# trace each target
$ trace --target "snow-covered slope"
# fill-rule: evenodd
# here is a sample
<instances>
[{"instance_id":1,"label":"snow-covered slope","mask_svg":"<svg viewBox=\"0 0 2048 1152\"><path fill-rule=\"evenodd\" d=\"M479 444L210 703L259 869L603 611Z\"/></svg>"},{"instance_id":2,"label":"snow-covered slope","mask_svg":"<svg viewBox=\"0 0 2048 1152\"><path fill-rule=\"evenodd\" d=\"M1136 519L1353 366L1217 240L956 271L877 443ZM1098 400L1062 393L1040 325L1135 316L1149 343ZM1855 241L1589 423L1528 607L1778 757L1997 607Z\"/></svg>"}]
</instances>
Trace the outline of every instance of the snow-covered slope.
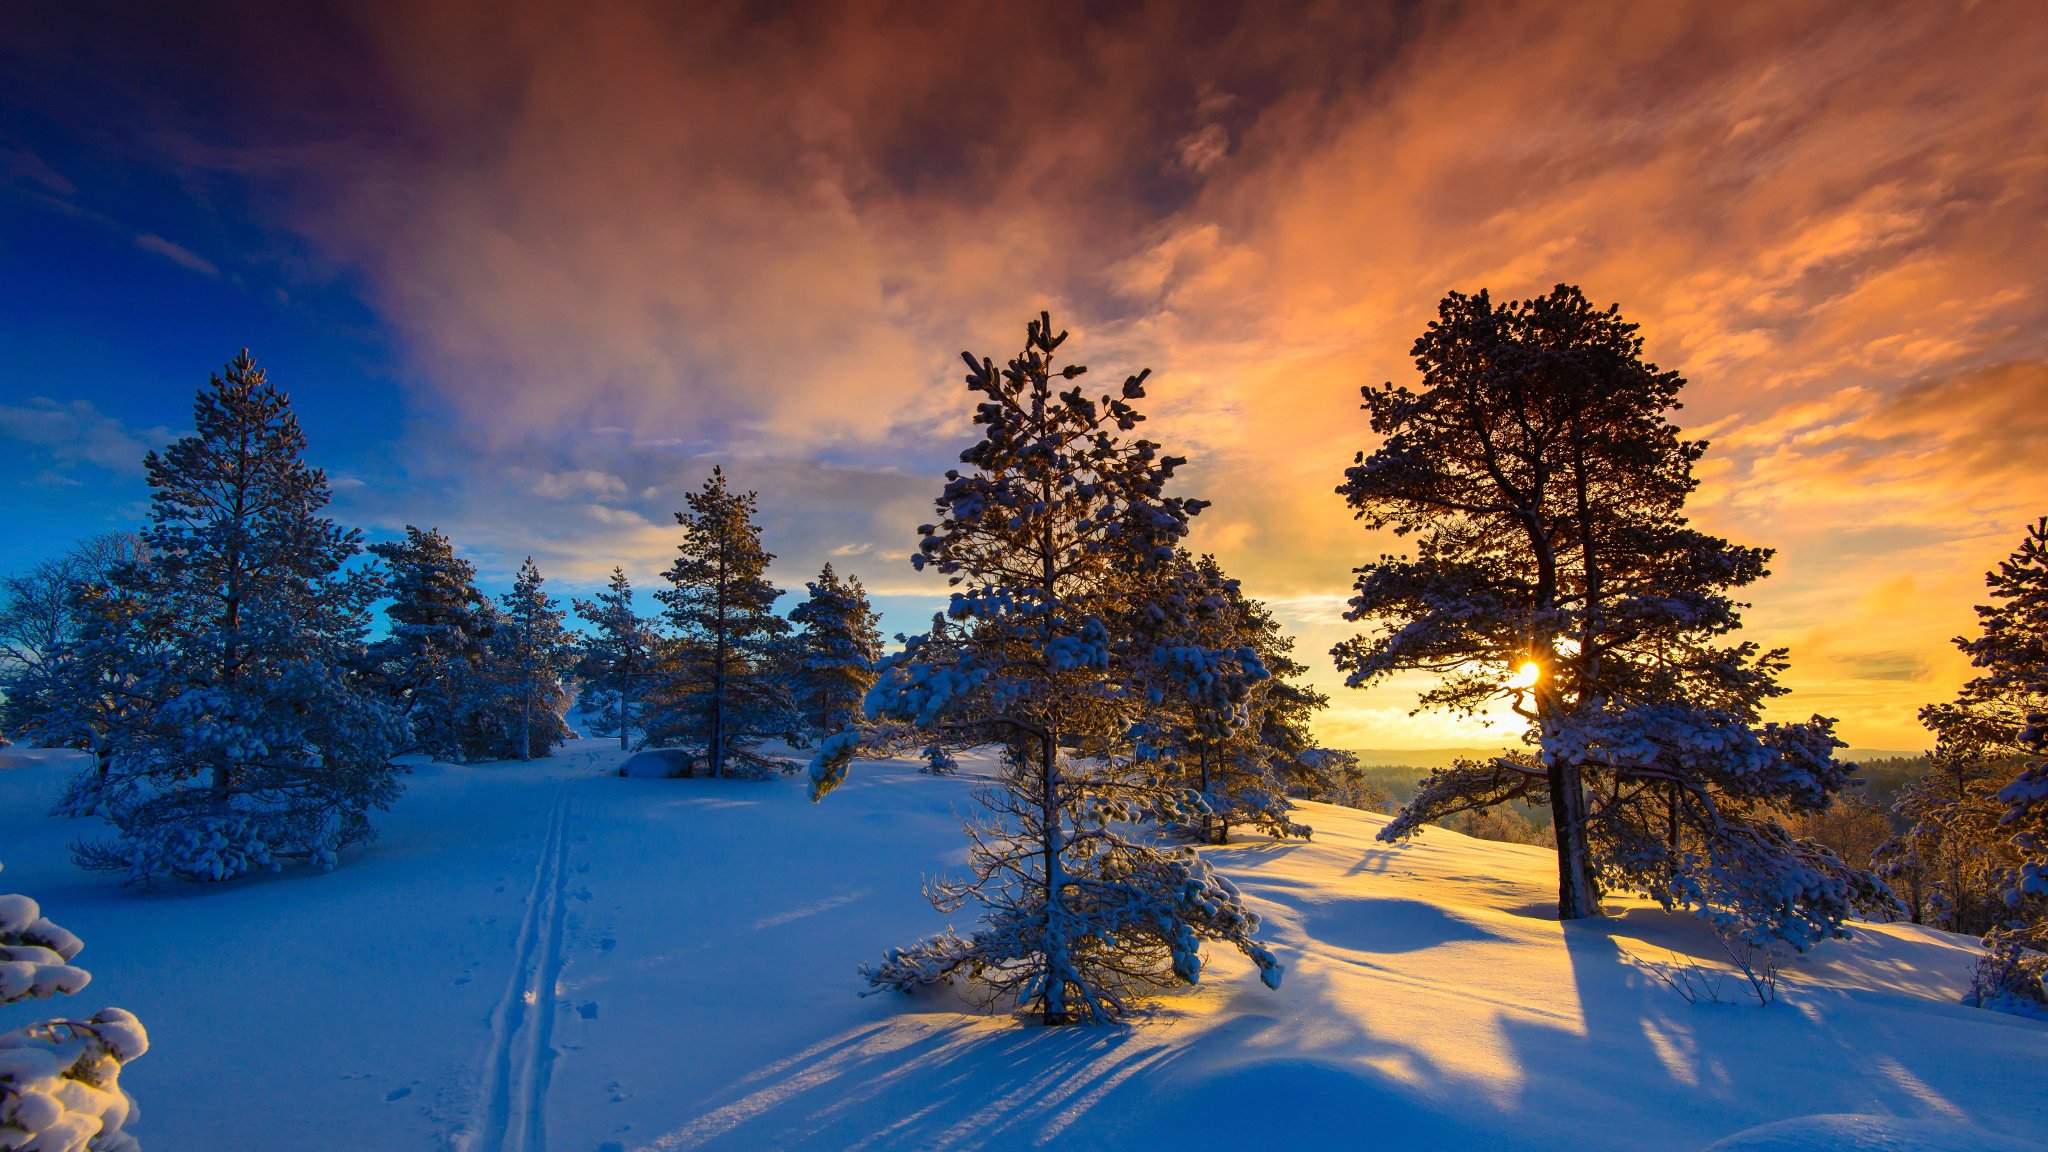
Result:
<instances>
[{"instance_id":1,"label":"snow-covered slope","mask_svg":"<svg viewBox=\"0 0 2048 1152\"><path fill-rule=\"evenodd\" d=\"M1373 842L1382 817L1308 804L1312 843L1249 842L1212 851L1261 914L1289 969L1283 989L1269 993L1236 955L1217 954L1202 987L1129 1027L1043 1030L977 1014L952 995L859 997L855 965L945 924L919 897L920 877L965 859L954 811L970 804L974 780L922 777L910 763L856 764L850 784L815 806L799 784L618 778L616 747L584 740L548 762L421 767L376 844L349 853L339 871L137 893L72 868L63 845L88 827L41 816L60 784L57 767L33 757L0 774L0 877L84 938L95 982L70 1009L123 1005L144 1019L153 1047L122 1076L143 1107L136 1131L151 1152L449 1149L577 1152L707 1148L1350 1148L1407 1138L1460 1148L1928 1148L2034 1148L2048 1122L2048 1026L1958 1006L1972 958L1969 942L1912 926L1871 926L1788 967L1778 1005L1761 1009L1732 981L1723 1004L1687 1004L1644 967L1677 954L1724 965L1715 939L1692 921L1631 904L1606 921L1564 927L1547 917L1553 888L1548 854L1432 830L1403 848Z\"/></svg>"}]
</instances>

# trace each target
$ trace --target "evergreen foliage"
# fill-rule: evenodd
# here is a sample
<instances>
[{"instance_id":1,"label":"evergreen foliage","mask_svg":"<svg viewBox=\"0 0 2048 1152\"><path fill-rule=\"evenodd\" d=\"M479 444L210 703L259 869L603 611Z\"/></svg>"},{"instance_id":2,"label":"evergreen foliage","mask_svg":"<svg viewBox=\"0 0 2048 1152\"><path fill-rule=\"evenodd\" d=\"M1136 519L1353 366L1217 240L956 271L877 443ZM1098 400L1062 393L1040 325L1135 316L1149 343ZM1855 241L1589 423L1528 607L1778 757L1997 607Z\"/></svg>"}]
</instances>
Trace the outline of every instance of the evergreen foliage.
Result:
<instances>
[{"instance_id":1,"label":"evergreen foliage","mask_svg":"<svg viewBox=\"0 0 2048 1152\"><path fill-rule=\"evenodd\" d=\"M1414 558L1386 556L1360 568L1347 618L1376 628L1334 649L1352 687L1411 669L1440 675L1423 704L1469 713L1504 700L1531 723L1529 751L1437 771L1384 834L1392 840L1455 813L1525 798L1550 805L1559 861L1561 919L1595 915L1601 887L1631 888L1737 928L1757 940L1780 938L1799 948L1843 932L1854 911L1888 906L1885 888L1817 844L1790 836L1775 811L1823 809L1850 780L1829 720L1760 724L1762 704L1779 695L1785 654L1728 639L1741 621L1731 593L1765 576L1770 552L1731 544L1688 527L1683 510L1705 442L1684 440L1666 415L1677 407L1683 377L1642 361L1642 339L1616 309L1596 310L1576 287L1561 285L1547 296L1495 307L1487 294L1450 293L1413 349L1423 386L1363 389L1379 448L1359 456L1340 491L1365 525L1415 539ZM1538 670L1533 684L1513 680L1526 664Z\"/></svg>"},{"instance_id":2,"label":"evergreen foliage","mask_svg":"<svg viewBox=\"0 0 2048 1152\"><path fill-rule=\"evenodd\" d=\"M571 737L564 716L569 702L564 680L574 663L575 647L563 624L567 614L544 590L544 579L530 556L519 569L513 589L501 597L501 606L488 639L484 699L492 757L525 760L546 755Z\"/></svg>"},{"instance_id":3,"label":"evergreen foliage","mask_svg":"<svg viewBox=\"0 0 2048 1152\"><path fill-rule=\"evenodd\" d=\"M1955 640L1977 671L1952 702L1923 708L1920 718L1937 739L1929 775L1901 790L1896 809L1909 828L1879 851L1881 867L1914 895L1928 921L1956 931L1984 932L1986 950L1970 999L1979 1004L2048 1018L2048 838L2048 517L2029 526L2018 548L1985 577L1992 603L1978 606L1979 635Z\"/></svg>"},{"instance_id":4,"label":"evergreen foliage","mask_svg":"<svg viewBox=\"0 0 2048 1152\"><path fill-rule=\"evenodd\" d=\"M139 1111L118 1083L120 1067L148 1051L147 1033L132 1013L109 1007L84 1020L49 1020L0 1033L0 1149L40 1152L134 1152L139 1146L125 1129ZM79 938L45 918L34 900L19 894L0 894L0 1006L80 992L92 977L72 962L83 948Z\"/></svg>"},{"instance_id":5,"label":"evergreen foliage","mask_svg":"<svg viewBox=\"0 0 2048 1152\"><path fill-rule=\"evenodd\" d=\"M1278 987L1281 965L1253 939L1258 919L1192 849L1163 850L1128 836L1131 822L1173 812L1174 793L1129 752L1151 709L1153 686L1198 662L1165 655L1145 639L1184 624L1172 600L1149 598L1202 502L1164 494L1181 461L1132 433L1148 372L1127 378L1113 397L1056 388L1085 370L1055 359L1066 337L1044 315L1027 325L1025 348L1003 368L965 354L982 438L963 452L937 503L941 521L924 527L914 566L935 568L954 588L948 615L966 626L940 643L912 636L902 654L885 658L867 713L1005 747L1003 778L982 794L983 816L969 825L971 880L934 884L928 891L941 911L978 901L986 910L970 937L948 933L899 950L864 972L874 987L902 989L964 976L996 996L1013 998L1048 1023L1116 1018L1143 989L1198 979L1202 940L1227 941L1254 960L1269 985ZM840 781L861 739L850 731L827 739L812 764L813 794L821 797ZM1150 617L1146 635L1125 630L1130 622Z\"/></svg>"},{"instance_id":6,"label":"evergreen foliage","mask_svg":"<svg viewBox=\"0 0 2048 1152\"><path fill-rule=\"evenodd\" d=\"M485 754L487 724L480 724L474 696L480 683L493 617L475 583L475 567L455 555L451 541L436 529L421 530L407 524L404 540L372 544L366 549L387 564L386 592L394 601L386 610L390 635L371 646L369 663L374 677L409 724L411 746L438 760L474 759Z\"/></svg>"},{"instance_id":7,"label":"evergreen foliage","mask_svg":"<svg viewBox=\"0 0 2048 1152\"><path fill-rule=\"evenodd\" d=\"M1266 689L1274 680L1261 658L1259 643L1278 655L1289 642L1260 604L1244 596L1237 581L1226 576L1213 556L1191 557L1182 552L1166 567L1130 632L1149 635L1155 665L1149 678L1155 706L1140 732L1140 754L1157 762L1187 789L1194 820L1190 830L1206 843L1226 843L1231 825L1250 825L1277 837L1306 835L1309 829L1288 819L1289 801L1279 764L1280 755L1299 755L1307 738L1291 726L1292 716L1274 717L1281 698L1269 699ZM1275 735L1290 745L1284 754L1266 742ZM1157 612L1159 603L1172 605L1169 611Z\"/></svg>"},{"instance_id":8,"label":"evergreen foliage","mask_svg":"<svg viewBox=\"0 0 2048 1152\"><path fill-rule=\"evenodd\" d=\"M582 705L593 716L593 730L602 735L617 735L622 752L630 747L630 735L654 667L659 641L651 620L636 614L632 585L621 568L614 568L606 589L591 600L572 600L576 613L597 629L584 643L577 669L584 686Z\"/></svg>"},{"instance_id":9,"label":"evergreen foliage","mask_svg":"<svg viewBox=\"0 0 2048 1152\"><path fill-rule=\"evenodd\" d=\"M367 814L396 799L401 770L389 760L403 740L403 719L350 672L363 664L370 603L380 594L376 576L346 566L359 551L359 536L322 515L329 498L326 476L303 462L304 438L284 396L243 352L197 396L193 434L144 460L153 506L144 538L150 562L120 569L114 594L98 598L79 647L88 675L68 680L51 710L93 712L110 692L124 702L102 718L113 725L105 775L81 777L70 804L100 813L114 827L113 839L74 846L80 864L144 880L161 876L218 881L253 868L307 860L331 869L341 848L372 836Z\"/></svg>"},{"instance_id":10,"label":"evergreen foliage","mask_svg":"<svg viewBox=\"0 0 2048 1152\"><path fill-rule=\"evenodd\" d=\"M817 580L806 583L807 598L790 611L789 620L798 627L798 666L795 671L795 699L808 729L821 735L836 733L859 721L863 698L876 679L874 665L881 653L879 619L857 577L841 578L828 562Z\"/></svg>"},{"instance_id":11,"label":"evergreen foliage","mask_svg":"<svg viewBox=\"0 0 2048 1152\"><path fill-rule=\"evenodd\" d=\"M678 560L663 574L670 585L657 593L672 634L663 646L656 684L648 704L648 744L684 748L699 756L713 776L758 775L793 767L755 751L762 739L793 734L799 723L785 682L777 674L790 624L772 610L780 591L765 576L772 557L762 546L756 516L758 494L731 492L721 466L715 467L700 491L687 496L688 511L676 514L685 531Z\"/></svg>"}]
</instances>

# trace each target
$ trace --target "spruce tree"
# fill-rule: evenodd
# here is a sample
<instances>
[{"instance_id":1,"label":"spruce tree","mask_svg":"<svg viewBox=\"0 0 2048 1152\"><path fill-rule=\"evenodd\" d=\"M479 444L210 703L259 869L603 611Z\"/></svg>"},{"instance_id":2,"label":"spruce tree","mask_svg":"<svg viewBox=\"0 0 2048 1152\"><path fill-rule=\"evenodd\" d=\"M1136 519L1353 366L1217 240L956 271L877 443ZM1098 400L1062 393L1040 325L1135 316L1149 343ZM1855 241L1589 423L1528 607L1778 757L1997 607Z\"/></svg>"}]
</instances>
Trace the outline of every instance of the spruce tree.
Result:
<instances>
[{"instance_id":1,"label":"spruce tree","mask_svg":"<svg viewBox=\"0 0 2048 1152\"><path fill-rule=\"evenodd\" d=\"M145 538L150 562L121 569L122 611L95 639L106 676L79 689L88 696L116 683L125 701L97 808L115 827L113 840L76 846L81 864L142 879L166 876L218 881L253 868L307 860L331 869L341 848L372 836L368 812L388 807L399 793L401 769L389 759L404 737L401 717L359 682L370 606L381 590L374 574L347 566L360 550L358 533L340 528L323 512L330 498L325 474L303 462L304 439L285 394L273 388L244 351L198 395L192 434L144 460L153 503Z\"/></svg>"},{"instance_id":2,"label":"spruce tree","mask_svg":"<svg viewBox=\"0 0 2048 1152\"><path fill-rule=\"evenodd\" d=\"M385 610L390 622L388 637L372 645L369 662L374 676L408 723L413 746L436 760L461 760L480 738L464 724L464 698L474 690L484 659L489 633L483 595L475 585L475 566L455 555L450 539L434 528L423 531L407 524L403 541L376 543L366 549L387 564L386 592L394 602Z\"/></svg>"},{"instance_id":3,"label":"spruce tree","mask_svg":"<svg viewBox=\"0 0 2048 1152\"><path fill-rule=\"evenodd\" d=\"M594 714L600 735L615 729L622 752L630 747L630 735L641 694L646 691L660 642L651 621L635 613L633 588L622 569L615 567L606 589L591 600L574 599L574 611L597 630L584 644L578 669L585 686L585 708Z\"/></svg>"},{"instance_id":4,"label":"spruce tree","mask_svg":"<svg viewBox=\"0 0 2048 1152\"><path fill-rule=\"evenodd\" d=\"M822 736L838 732L860 720L862 701L875 679L874 665L882 650L878 619L857 576L842 579L828 562L817 580L806 583L807 598L790 611L789 618L799 629L799 665L795 678L795 697L808 728Z\"/></svg>"},{"instance_id":5,"label":"spruce tree","mask_svg":"<svg viewBox=\"0 0 2048 1152\"><path fill-rule=\"evenodd\" d=\"M137 1110L118 1082L120 1067L148 1051L147 1031L129 1011L108 1007L83 1020L49 1020L0 1033L0 1149L80 1149L89 1152L134 1152L138 1145L124 1129ZM0 894L0 1006L80 992L92 977L72 963L83 947L78 937L45 918L35 900L19 894Z\"/></svg>"},{"instance_id":6,"label":"spruce tree","mask_svg":"<svg viewBox=\"0 0 2048 1152\"><path fill-rule=\"evenodd\" d=\"M758 494L732 492L721 467L716 467L699 492L687 496L688 511L675 514L685 531L678 560L663 574L670 587L657 592L673 636L664 644L648 721L649 743L687 748L701 757L713 776L756 775L791 767L755 751L762 739L792 734L798 723L787 687L776 674L782 639L790 632L789 622L772 610L780 591L765 576L772 557L762 546L756 518Z\"/></svg>"},{"instance_id":7,"label":"spruce tree","mask_svg":"<svg viewBox=\"0 0 2048 1152\"><path fill-rule=\"evenodd\" d=\"M567 613L544 591L544 580L531 556L527 558L516 576L513 590L501 597L501 611L487 646L486 695L503 754L523 761L548 754L567 740L570 733L564 718L568 700L563 680L573 665L574 645L563 624Z\"/></svg>"},{"instance_id":8,"label":"spruce tree","mask_svg":"<svg viewBox=\"0 0 2048 1152\"><path fill-rule=\"evenodd\" d=\"M1166 804L1154 778L1129 754L1151 706L1149 684L1164 662L1145 636L1111 631L1131 620L1174 612L1174 604L1151 601L1152 574L1173 561L1189 520L1205 502L1164 494L1180 460L1129 434L1143 418L1136 408L1148 372L1129 377L1113 397L1057 388L1086 369L1056 360L1066 336L1044 314L1027 325L1025 348L1003 368L965 354L983 437L964 452L937 502L941 520L923 528L914 566L935 568L954 586L948 615L967 626L946 646L911 637L904 653L886 659L868 713L1003 746L1001 783L981 793L983 815L969 825L971 879L933 884L929 894L943 912L977 901L987 909L971 937L947 933L894 952L865 972L873 986L903 989L966 976L996 996L1014 997L1049 1024L1113 1018L1127 1012L1132 994L1199 978L1202 940L1225 941L1246 953L1277 988L1281 965L1253 939L1258 919L1191 848L1167 851L1130 836L1131 822L1149 817ZM846 732L826 740L812 766L814 797L841 781L860 737Z\"/></svg>"},{"instance_id":9,"label":"spruce tree","mask_svg":"<svg viewBox=\"0 0 2048 1152\"><path fill-rule=\"evenodd\" d=\"M1596 915L1602 886L1632 888L1749 933L1802 946L1839 933L1854 910L1889 903L1882 885L1813 842L1795 840L1773 814L1778 807L1818 811L1850 780L1829 720L1760 724L1761 706L1779 694L1785 654L1730 640L1741 607L1730 594L1765 576L1769 551L1735 545L1688 527L1683 510L1705 442L1684 439L1669 418L1685 381L1642 360L1642 340L1616 309L1596 310L1576 287L1561 285L1547 296L1495 307L1487 294L1449 294L1413 350L1422 386L1363 389L1379 448L1359 457L1339 490L1365 525L1414 539L1415 557L1386 557L1361 567L1347 618L1377 628L1334 650L1353 687L1413 669L1440 675L1422 703L1468 713L1504 701L1529 722L1528 751L1438 771L1382 835L1389 840L1459 812L1520 800L1549 803L1556 832L1561 919Z\"/></svg>"}]
</instances>

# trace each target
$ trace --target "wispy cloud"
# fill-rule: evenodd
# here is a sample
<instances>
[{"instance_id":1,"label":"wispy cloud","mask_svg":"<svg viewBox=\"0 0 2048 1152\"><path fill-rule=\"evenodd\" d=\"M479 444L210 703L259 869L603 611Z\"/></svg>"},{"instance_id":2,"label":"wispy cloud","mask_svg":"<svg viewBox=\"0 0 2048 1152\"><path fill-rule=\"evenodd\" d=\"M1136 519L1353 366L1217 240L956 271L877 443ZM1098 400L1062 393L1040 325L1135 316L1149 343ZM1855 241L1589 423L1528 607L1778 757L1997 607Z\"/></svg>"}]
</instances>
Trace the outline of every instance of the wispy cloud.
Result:
<instances>
[{"instance_id":1,"label":"wispy cloud","mask_svg":"<svg viewBox=\"0 0 2048 1152\"><path fill-rule=\"evenodd\" d=\"M183 267L210 277L219 275L219 270L217 266L186 247L151 233L139 233L133 242L138 249L160 255Z\"/></svg>"},{"instance_id":2,"label":"wispy cloud","mask_svg":"<svg viewBox=\"0 0 2048 1152\"><path fill-rule=\"evenodd\" d=\"M17 405L0 405L0 435L45 450L52 461L64 466L86 463L115 472L139 473L144 456L151 448L170 438L169 430L160 428L137 430L104 413L87 400L58 401L44 397L32 397Z\"/></svg>"}]
</instances>

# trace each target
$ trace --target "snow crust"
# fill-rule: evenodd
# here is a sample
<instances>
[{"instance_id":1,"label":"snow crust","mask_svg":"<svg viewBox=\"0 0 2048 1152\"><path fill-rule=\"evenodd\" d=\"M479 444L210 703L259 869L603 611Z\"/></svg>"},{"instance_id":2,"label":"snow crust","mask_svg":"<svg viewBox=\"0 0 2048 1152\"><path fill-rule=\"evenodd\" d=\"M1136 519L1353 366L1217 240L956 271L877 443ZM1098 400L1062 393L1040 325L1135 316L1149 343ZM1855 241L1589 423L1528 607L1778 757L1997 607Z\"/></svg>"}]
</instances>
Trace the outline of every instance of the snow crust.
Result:
<instances>
[{"instance_id":1,"label":"snow crust","mask_svg":"<svg viewBox=\"0 0 2048 1152\"><path fill-rule=\"evenodd\" d=\"M1347 1148L1414 1140L1454 1149L2038 1149L2048 1125L2048 1024L1964 1007L1975 942L1910 925L1870 925L1787 963L1777 1005L1746 1003L1739 977L1723 986L1728 1003L1686 1004L1646 963L1728 964L1702 923L1626 900L1605 920L1564 926L1553 920L1554 862L1544 851L1427 829L1405 846L1375 842L1386 817L1309 803L1297 811L1313 841L1244 840L1202 853L1264 920L1261 938L1289 968L1284 988L1269 992L1234 951L1213 949L1199 989L1163 1001L1128 1027L1034 1028L980 1013L951 991L866 997L856 969L895 944L949 927L919 894L921 878L965 863L958 820L990 758L962 753L959 776L924 775L917 759L859 764L826 804L809 804L803 780L622 779L617 748L586 740L544 761L455 766L419 764L376 841L343 852L339 869L139 892L73 868L64 849L82 825L42 815L62 790L62 769L34 762L0 774L0 836L10 881L90 943L94 980L75 1001L79 1016L118 1003L150 1024L151 1053L121 1075L144 1111L133 1132L150 1152L388 1149L941 1149L1230 1147Z\"/></svg>"}]
</instances>

